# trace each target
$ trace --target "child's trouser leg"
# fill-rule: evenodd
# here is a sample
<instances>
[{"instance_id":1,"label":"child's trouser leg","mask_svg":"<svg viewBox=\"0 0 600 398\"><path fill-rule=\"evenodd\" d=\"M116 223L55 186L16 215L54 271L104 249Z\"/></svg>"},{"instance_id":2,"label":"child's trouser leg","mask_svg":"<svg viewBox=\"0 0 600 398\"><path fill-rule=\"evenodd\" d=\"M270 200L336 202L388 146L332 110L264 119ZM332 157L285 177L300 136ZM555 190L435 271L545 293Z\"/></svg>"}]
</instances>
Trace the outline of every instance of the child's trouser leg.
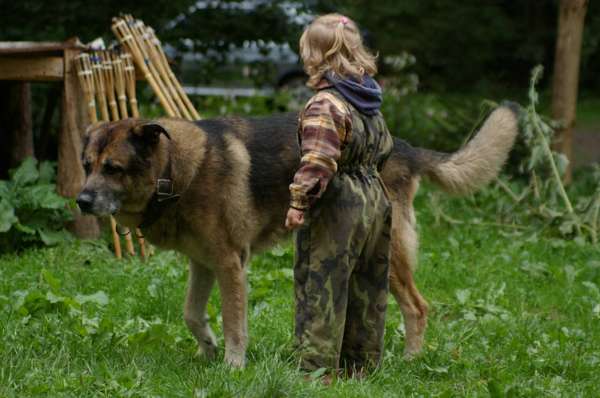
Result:
<instances>
[{"instance_id":1,"label":"child's trouser leg","mask_svg":"<svg viewBox=\"0 0 600 398\"><path fill-rule=\"evenodd\" d=\"M373 367L379 365L383 351L383 342L385 327L385 316L389 286L388 279L389 268L391 212L385 212L374 226L373 232L349 280L348 305L341 355L342 365L347 368L360 369L364 367Z\"/></svg>"},{"instance_id":2,"label":"child's trouser leg","mask_svg":"<svg viewBox=\"0 0 600 398\"><path fill-rule=\"evenodd\" d=\"M296 308L295 319L295 341L300 361L300 367L305 370L324 368L338 369L345 321L348 295L348 282L351 271L350 250L347 246L353 228L343 222L333 222L331 213L311 221L310 225L300 229L296 236L296 255L294 271Z\"/></svg>"}]
</instances>

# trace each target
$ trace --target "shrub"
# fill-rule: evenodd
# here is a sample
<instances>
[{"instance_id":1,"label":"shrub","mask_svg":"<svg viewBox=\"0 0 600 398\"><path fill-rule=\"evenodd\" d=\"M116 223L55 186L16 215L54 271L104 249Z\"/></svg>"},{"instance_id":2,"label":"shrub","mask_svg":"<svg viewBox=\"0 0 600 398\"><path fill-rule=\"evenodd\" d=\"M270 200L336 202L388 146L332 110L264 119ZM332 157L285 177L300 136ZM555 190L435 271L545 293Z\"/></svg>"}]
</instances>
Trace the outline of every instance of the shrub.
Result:
<instances>
[{"instance_id":1,"label":"shrub","mask_svg":"<svg viewBox=\"0 0 600 398\"><path fill-rule=\"evenodd\" d=\"M55 176L54 164L47 162L43 162L38 165L37 160L28 157L18 168L10 171L10 180L0 181L0 251L9 251L36 244L52 245L70 237L63 227L64 223L72 217L70 209L74 208L74 202L58 195L53 181Z\"/></svg>"},{"instance_id":2,"label":"shrub","mask_svg":"<svg viewBox=\"0 0 600 398\"><path fill-rule=\"evenodd\" d=\"M489 106L485 106L484 113L479 110L480 100L473 97L419 92L420 77L412 70L417 62L416 58L410 54L405 52L394 56L386 56L383 60L383 64L388 70L389 74L387 78L383 80L384 92L384 98L382 109L389 129L392 134L407 141L412 145L444 151L454 151L466 140L469 131L473 130L476 126L476 121L489 111Z\"/></svg>"}]
</instances>

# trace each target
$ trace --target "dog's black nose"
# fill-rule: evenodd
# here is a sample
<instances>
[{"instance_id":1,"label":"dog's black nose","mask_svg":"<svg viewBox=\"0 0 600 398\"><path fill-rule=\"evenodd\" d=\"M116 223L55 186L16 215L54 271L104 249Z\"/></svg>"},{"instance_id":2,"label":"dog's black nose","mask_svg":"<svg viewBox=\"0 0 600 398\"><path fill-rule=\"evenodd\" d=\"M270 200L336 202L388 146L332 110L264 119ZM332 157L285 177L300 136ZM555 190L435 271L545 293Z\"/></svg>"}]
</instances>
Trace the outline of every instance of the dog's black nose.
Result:
<instances>
[{"instance_id":1,"label":"dog's black nose","mask_svg":"<svg viewBox=\"0 0 600 398\"><path fill-rule=\"evenodd\" d=\"M91 213L92 208L94 199L94 193L90 191L84 190L78 196L76 200L77 203L81 211L85 213Z\"/></svg>"}]
</instances>

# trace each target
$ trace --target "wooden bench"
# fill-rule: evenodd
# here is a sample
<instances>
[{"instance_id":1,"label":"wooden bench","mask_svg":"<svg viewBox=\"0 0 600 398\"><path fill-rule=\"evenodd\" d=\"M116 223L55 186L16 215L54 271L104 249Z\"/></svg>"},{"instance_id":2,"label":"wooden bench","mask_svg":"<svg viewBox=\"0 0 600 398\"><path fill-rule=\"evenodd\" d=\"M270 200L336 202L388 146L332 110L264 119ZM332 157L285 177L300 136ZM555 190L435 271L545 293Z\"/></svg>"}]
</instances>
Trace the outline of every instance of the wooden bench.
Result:
<instances>
[{"instance_id":1,"label":"wooden bench","mask_svg":"<svg viewBox=\"0 0 600 398\"><path fill-rule=\"evenodd\" d=\"M21 82L20 96L14 99L23 103L20 107L21 113L30 113L26 115L16 115L27 122L27 116L29 120L29 131L31 127L31 106L29 102L29 82L62 82L61 123L58 139L57 191L64 197L75 198L84 183L85 176L81 162L82 135L88 122L78 78L74 68L73 59L86 47L74 38L64 42L0 42L0 80ZM77 236L83 238L95 238L100 234L97 220L93 217L81 215L77 212L73 221L68 227ZM32 142L29 146L27 141L32 140L31 132L19 131L15 136L17 144L14 149L14 156L23 157L32 156Z\"/></svg>"}]
</instances>

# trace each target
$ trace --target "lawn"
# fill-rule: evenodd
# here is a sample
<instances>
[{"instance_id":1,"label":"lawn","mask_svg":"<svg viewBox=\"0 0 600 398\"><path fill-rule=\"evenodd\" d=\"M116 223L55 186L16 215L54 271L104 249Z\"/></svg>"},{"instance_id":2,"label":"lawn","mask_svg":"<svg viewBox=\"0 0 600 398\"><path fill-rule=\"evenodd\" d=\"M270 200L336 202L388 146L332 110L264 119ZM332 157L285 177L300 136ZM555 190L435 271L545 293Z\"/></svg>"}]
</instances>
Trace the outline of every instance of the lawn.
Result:
<instances>
[{"instance_id":1,"label":"lawn","mask_svg":"<svg viewBox=\"0 0 600 398\"><path fill-rule=\"evenodd\" d=\"M208 313L221 345L220 360L210 364L194 356L196 346L182 319L182 308L187 270L185 258L173 252L159 252L146 264L137 259L115 260L105 242L74 241L53 247L0 256L0 397L50 396L230 397L320 396L326 397L465 396L599 396L600 348L600 248L551 238L516 229L472 224L436 224L431 213L428 194L422 192L417 200L421 239L420 264L416 276L418 285L433 307L423 356L409 363L401 359L404 342L401 316L397 305L391 298L386 329L385 356L382 367L364 381L339 381L330 387L305 380L295 368L290 346L293 312L291 247L287 244L253 259L250 275L250 287L248 368L233 371L222 364L222 337L218 294L213 294ZM469 209L475 199L453 199L445 203L454 218L472 221Z\"/></svg>"}]
</instances>

